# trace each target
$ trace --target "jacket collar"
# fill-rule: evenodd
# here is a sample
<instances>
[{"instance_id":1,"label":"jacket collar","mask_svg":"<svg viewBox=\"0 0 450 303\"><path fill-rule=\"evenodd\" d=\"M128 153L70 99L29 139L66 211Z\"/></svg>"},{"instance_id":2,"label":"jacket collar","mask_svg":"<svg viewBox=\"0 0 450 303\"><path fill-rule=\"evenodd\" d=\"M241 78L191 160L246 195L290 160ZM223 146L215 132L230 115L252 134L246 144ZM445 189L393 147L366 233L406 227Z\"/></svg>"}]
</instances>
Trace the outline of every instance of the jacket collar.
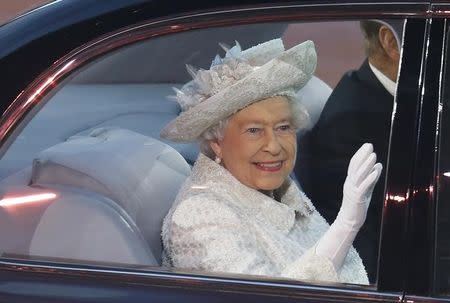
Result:
<instances>
[{"instance_id":1,"label":"jacket collar","mask_svg":"<svg viewBox=\"0 0 450 303\"><path fill-rule=\"evenodd\" d=\"M264 222L269 222L279 230L287 234L294 225L296 215L309 217L315 209L311 202L289 177L283 184L274 194L280 198L280 202L262 193L243 184L239 181L227 170L204 155L200 154L193 168L191 176L191 183L202 190L210 190L212 186L214 189L225 190L235 198L230 201L249 215L255 217Z\"/></svg>"},{"instance_id":2,"label":"jacket collar","mask_svg":"<svg viewBox=\"0 0 450 303\"><path fill-rule=\"evenodd\" d=\"M395 82L390 79L378 69L369 62L369 66L375 76L384 88L394 97L395 97L396 89L396 82Z\"/></svg>"},{"instance_id":3,"label":"jacket collar","mask_svg":"<svg viewBox=\"0 0 450 303\"><path fill-rule=\"evenodd\" d=\"M369 86L373 89L378 92L378 94L385 96L385 98L379 100L392 100L392 96L386 89L379 80L374 73L370 67L368 60L369 59L365 59L365 60L359 69L356 73L358 79L364 83L364 84Z\"/></svg>"}]
</instances>

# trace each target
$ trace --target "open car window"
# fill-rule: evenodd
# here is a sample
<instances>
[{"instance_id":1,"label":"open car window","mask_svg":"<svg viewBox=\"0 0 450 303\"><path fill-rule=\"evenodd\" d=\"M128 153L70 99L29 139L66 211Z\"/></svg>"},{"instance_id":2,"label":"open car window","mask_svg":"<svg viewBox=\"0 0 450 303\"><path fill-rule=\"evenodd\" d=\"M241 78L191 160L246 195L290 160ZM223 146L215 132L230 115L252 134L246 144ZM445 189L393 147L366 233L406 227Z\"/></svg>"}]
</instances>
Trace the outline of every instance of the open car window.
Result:
<instances>
[{"instance_id":1,"label":"open car window","mask_svg":"<svg viewBox=\"0 0 450 303\"><path fill-rule=\"evenodd\" d=\"M92 59L69 75L50 92L28 115L0 151L0 253L52 260L62 259L81 264L87 263L112 264L116 266L162 266L161 225L178 192L188 177L199 154L199 147L194 143L176 143L160 138L160 130L180 113L180 106L170 96L175 94L173 87L178 88L191 79L185 65L208 69L215 54L224 54L220 44L233 46L237 40L243 49L281 36L287 49L308 39L314 41L318 56L318 65L314 76L304 88L297 92L311 118L310 124L297 135L298 159L292 176L328 223L332 223L340 206L343 182L340 170L348 165L349 158L355 151L354 146L372 142L382 164L386 167L392 109L394 104L395 78L390 79L368 62L359 20L341 21L255 24L201 29L164 35L135 42ZM366 268L370 269L369 280L372 285L376 279L377 255L384 186L383 176L375 189L366 224L362 228L363 235L356 238L355 246ZM362 110L355 104L328 100L354 99L351 81L362 82L368 80L378 83L375 92L386 100L381 109L370 103ZM402 20L395 20L401 32ZM401 38L396 36L400 52ZM348 129L359 130L353 134L348 133ZM331 186L324 191L323 183ZM342 125L342 132L338 133L338 125Z\"/></svg>"}]
</instances>

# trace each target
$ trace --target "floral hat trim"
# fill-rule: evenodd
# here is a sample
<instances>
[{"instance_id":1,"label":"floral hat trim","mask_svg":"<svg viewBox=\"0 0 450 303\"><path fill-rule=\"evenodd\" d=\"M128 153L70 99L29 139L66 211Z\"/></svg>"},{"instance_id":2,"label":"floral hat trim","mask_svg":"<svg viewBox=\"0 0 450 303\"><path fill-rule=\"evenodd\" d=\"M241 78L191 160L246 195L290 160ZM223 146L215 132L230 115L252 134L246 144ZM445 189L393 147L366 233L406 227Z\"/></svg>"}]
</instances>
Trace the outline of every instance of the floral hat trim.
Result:
<instances>
[{"instance_id":1,"label":"floral hat trim","mask_svg":"<svg viewBox=\"0 0 450 303\"><path fill-rule=\"evenodd\" d=\"M161 137L178 142L192 142L197 140L203 132L223 119L243 108L253 103L270 97L284 95L301 107L300 101L295 98L296 92L306 84L313 75L317 60L313 41L306 41L285 51L282 39L274 39L243 51L237 41L234 47L227 49L224 57L216 56L212 62L210 69L206 70L201 69L197 70L188 65L188 72L194 78L180 89L175 89L176 93L175 99L180 105L182 110L178 117L171 121L161 132ZM305 108L298 118L307 124L308 114Z\"/></svg>"},{"instance_id":2,"label":"floral hat trim","mask_svg":"<svg viewBox=\"0 0 450 303\"><path fill-rule=\"evenodd\" d=\"M225 45L220 44L222 48L226 51L224 58L222 58L217 54L212 62L209 70L197 69L190 65L186 66L187 70L193 79L193 80L184 85L181 89L173 88L177 96L172 96L181 106L183 112L200 103L242 79L269 61L280 55L284 50L284 46L281 39L274 39L243 51L239 43L236 40L236 45L228 49Z\"/></svg>"}]
</instances>

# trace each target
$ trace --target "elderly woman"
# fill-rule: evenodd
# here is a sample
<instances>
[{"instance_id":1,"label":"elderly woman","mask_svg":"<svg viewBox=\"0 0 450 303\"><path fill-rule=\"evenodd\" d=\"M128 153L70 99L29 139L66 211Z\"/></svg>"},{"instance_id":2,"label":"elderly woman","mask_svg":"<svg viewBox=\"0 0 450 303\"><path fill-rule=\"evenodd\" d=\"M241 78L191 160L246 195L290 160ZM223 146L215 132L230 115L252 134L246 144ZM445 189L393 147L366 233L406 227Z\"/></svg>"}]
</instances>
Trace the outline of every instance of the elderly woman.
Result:
<instances>
[{"instance_id":1,"label":"elderly woman","mask_svg":"<svg viewBox=\"0 0 450 303\"><path fill-rule=\"evenodd\" d=\"M364 144L350 160L347 178L343 187L343 199L341 209L331 227L315 209L311 202L289 177L296 158L296 131L308 125L308 115L295 93L311 78L316 66L316 55L313 42L307 41L286 51L280 38L242 51L238 44L226 52L225 58L215 57L209 70L195 70L188 68L194 79L178 90L176 98L184 111L162 131L161 136L179 142L199 141L202 150L190 176L180 191L174 204L164 221L162 233L164 248L163 258L165 265L191 269L315 280L367 284L368 280L362 261L351 244L365 219L372 192L382 169L376 158L371 144Z\"/></svg>"}]
</instances>

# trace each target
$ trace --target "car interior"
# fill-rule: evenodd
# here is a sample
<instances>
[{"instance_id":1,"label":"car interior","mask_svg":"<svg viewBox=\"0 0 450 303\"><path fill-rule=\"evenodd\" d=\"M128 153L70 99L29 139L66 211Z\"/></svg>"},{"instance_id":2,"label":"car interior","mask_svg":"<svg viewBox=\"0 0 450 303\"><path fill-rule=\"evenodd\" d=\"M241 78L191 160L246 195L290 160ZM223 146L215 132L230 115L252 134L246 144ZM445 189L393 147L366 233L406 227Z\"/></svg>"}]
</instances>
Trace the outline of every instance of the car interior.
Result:
<instances>
[{"instance_id":1,"label":"car interior","mask_svg":"<svg viewBox=\"0 0 450 303\"><path fill-rule=\"evenodd\" d=\"M277 23L239 26L190 31L154 38L127 46L94 60L60 83L42 103L41 107L14 136L13 142L1 151L0 170L0 252L6 255L41 256L79 260L160 266L162 249L160 235L162 222L184 181L188 176L199 151L196 144L181 144L159 139L159 131L180 112L179 105L167 96L174 95L172 87L178 87L190 80L185 65L208 68L216 53L222 53L218 42L233 46L237 39L244 49L261 42L283 36L291 25ZM310 129L317 120L333 87L318 77L314 77L298 94L307 108L311 117ZM336 73L341 76L343 70Z\"/></svg>"}]
</instances>

